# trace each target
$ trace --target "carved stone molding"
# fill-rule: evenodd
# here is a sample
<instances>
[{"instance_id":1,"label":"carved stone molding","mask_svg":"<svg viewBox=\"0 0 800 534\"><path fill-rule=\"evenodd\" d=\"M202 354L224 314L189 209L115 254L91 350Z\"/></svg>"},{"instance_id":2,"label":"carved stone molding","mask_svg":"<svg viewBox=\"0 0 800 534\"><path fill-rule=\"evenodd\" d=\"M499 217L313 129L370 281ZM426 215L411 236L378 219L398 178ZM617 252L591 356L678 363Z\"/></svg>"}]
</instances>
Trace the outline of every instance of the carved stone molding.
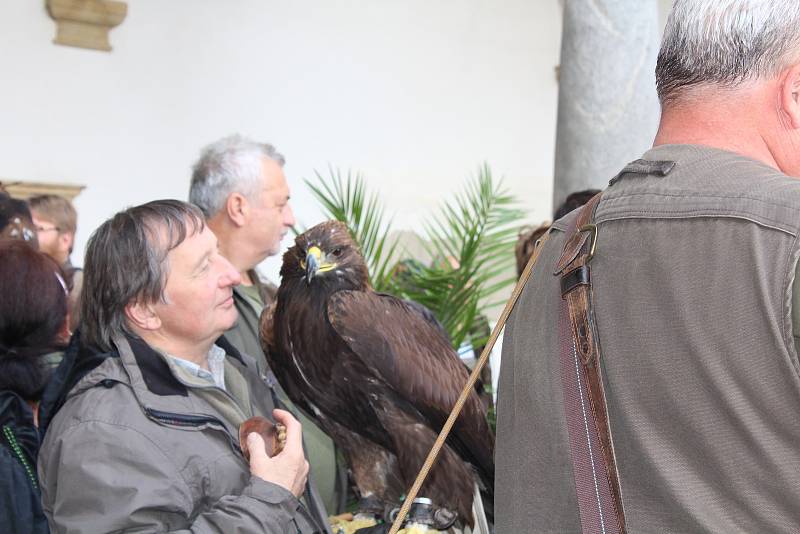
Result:
<instances>
[{"instance_id":1,"label":"carved stone molding","mask_svg":"<svg viewBox=\"0 0 800 534\"><path fill-rule=\"evenodd\" d=\"M3 189L14 198L27 199L33 196L43 194L53 194L61 196L71 201L86 187L82 185L18 181L0 178L0 189Z\"/></svg>"},{"instance_id":2,"label":"carved stone molding","mask_svg":"<svg viewBox=\"0 0 800 534\"><path fill-rule=\"evenodd\" d=\"M57 24L57 31L54 43L64 45L106 51L112 50L109 40L109 31L125 19L127 12L127 4L119 1L105 0L47 0L48 11Z\"/></svg>"}]
</instances>

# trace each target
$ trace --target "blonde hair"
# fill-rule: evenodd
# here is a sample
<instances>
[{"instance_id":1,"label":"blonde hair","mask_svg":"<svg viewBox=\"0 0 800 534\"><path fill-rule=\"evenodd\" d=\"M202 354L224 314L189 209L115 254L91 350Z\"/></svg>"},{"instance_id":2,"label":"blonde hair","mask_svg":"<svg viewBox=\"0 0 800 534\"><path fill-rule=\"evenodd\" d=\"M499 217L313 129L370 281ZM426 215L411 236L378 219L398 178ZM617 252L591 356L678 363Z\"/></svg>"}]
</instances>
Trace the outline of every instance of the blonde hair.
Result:
<instances>
[{"instance_id":1,"label":"blonde hair","mask_svg":"<svg viewBox=\"0 0 800 534\"><path fill-rule=\"evenodd\" d=\"M45 194L32 197L27 201L31 210L37 218L41 218L53 222L59 232L68 232L74 235L77 229L77 213L70 201L63 197L52 194Z\"/></svg>"}]
</instances>

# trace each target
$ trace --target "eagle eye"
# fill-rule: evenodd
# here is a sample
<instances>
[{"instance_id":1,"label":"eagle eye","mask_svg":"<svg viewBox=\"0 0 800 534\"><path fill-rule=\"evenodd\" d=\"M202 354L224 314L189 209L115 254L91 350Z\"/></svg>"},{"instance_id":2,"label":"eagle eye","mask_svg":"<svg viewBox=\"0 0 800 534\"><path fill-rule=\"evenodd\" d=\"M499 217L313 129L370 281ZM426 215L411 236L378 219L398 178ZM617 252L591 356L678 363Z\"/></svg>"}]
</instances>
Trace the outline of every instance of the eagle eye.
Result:
<instances>
[{"instance_id":1,"label":"eagle eye","mask_svg":"<svg viewBox=\"0 0 800 534\"><path fill-rule=\"evenodd\" d=\"M342 250L341 248L337 248L333 250L332 253L334 256L338 257L342 254Z\"/></svg>"}]
</instances>

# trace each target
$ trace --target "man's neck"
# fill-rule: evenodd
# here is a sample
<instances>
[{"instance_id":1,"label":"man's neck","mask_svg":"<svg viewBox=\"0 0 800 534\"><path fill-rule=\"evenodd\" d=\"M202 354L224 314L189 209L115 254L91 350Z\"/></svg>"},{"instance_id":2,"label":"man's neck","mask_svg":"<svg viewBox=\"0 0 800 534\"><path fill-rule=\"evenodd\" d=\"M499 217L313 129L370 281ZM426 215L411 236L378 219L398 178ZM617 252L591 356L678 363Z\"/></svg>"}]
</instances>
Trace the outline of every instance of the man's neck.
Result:
<instances>
[{"instance_id":1,"label":"man's neck","mask_svg":"<svg viewBox=\"0 0 800 534\"><path fill-rule=\"evenodd\" d=\"M756 131L742 131L734 135L726 135L724 131L702 128L688 129L684 126L687 119L682 119L675 117L671 117L663 120L654 141L654 146L670 144L688 144L706 146L740 154L780 170L779 166L763 137Z\"/></svg>"},{"instance_id":2,"label":"man's neck","mask_svg":"<svg viewBox=\"0 0 800 534\"><path fill-rule=\"evenodd\" d=\"M762 132L769 127L770 113L769 106L758 92L749 93L745 90L744 94L715 96L711 95L697 95L689 105L675 105L663 111L658 131L654 141L654 146L669 144L689 144L706 146L737 153L761 162L776 169L781 170L767 140Z\"/></svg>"},{"instance_id":3,"label":"man's neck","mask_svg":"<svg viewBox=\"0 0 800 534\"><path fill-rule=\"evenodd\" d=\"M240 285L250 287L256 284L256 282L251 275L253 272L252 268L244 271L240 271L241 282Z\"/></svg>"},{"instance_id":4,"label":"man's neck","mask_svg":"<svg viewBox=\"0 0 800 534\"><path fill-rule=\"evenodd\" d=\"M253 285L256 282L252 280L247 272L256 267L253 260L247 252L246 247L237 242L234 229L223 220L212 218L206 222L217 238L220 254L228 260L239 272L242 279L241 284L247 286Z\"/></svg>"},{"instance_id":5,"label":"man's neck","mask_svg":"<svg viewBox=\"0 0 800 534\"><path fill-rule=\"evenodd\" d=\"M208 363L208 354L213 344L213 340L194 343L180 340L169 339L158 332L139 332L140 337L150 346L170 356L193 362L205 370L209 370Z\"/></svg>"}]
</instances>

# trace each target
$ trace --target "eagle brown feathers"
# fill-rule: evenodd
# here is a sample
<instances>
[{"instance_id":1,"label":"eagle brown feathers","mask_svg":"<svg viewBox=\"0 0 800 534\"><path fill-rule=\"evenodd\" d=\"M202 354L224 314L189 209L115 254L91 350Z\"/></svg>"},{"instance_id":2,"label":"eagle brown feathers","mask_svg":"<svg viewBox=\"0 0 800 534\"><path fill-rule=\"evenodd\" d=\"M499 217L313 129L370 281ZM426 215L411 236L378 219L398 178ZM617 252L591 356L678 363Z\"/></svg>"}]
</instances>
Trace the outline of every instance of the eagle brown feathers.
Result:
<instances>
[{"instance_id":1,"label":"eagle brown feathers","mask_svg":"<svg viewBox=\"0 0 800 534\"><path fill-rule=\"evenodd\" d=\"M375 292L370 286L366 264L344 224L332 221L318 225L296 238L295 245L283 255L282 278L274 308L262 316L262 331L270 366L292 401L314 416L344 452L361 497L374 496L388 503L397 503L416 476L469 375L442 330L427 310L395 297ZM419 496L431 498L435 504L456 512L465 524L472 524L473 473L477 473L487 494L493 494L493 437L477 395L471 394Z\"/></svg>"}]
</instances>

